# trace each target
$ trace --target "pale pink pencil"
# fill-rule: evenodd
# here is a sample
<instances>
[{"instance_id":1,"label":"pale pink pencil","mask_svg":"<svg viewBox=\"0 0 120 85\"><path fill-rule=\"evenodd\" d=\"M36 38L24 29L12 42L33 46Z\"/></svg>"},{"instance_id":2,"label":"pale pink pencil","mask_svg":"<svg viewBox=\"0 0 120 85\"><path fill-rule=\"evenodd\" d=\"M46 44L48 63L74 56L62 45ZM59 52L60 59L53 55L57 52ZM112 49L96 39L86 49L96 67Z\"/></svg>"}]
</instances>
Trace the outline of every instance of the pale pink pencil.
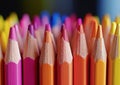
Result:
<instances>
[{"instance_id":1,"label":"pale pink pencil","mask_svg":"<svg viewBox=\"0 0 120 85\"><path fill-rule=\"evenodd\" d=\"M22 71L21 62L21 58L20 54L17 40L15 32L15 28L13 26L11 29L10 27L9 41L8 42L7 51L5 57L5 85L22 85Z\"/></svg>"},{"instance_id":2,"label":"pale pink pencil","mask_svg":"<svg viewBox=\"0 0 120 85\"><path fill-rule=\"evenodd\" d=\"M23 56L23 84L26 85L38 85L38 75L39 77L38 72L38 63L39 61L38 56L39 52L38 54L38 49L37 42L34 36L34 30L33 25L29 25L28 28L27 36L26 39L24 47Z\"/></svg>"},{"instance_id":3,"label":"pale pink pencil","mask_svg":"<svg viewBox=\"0 0 120 85\"><path fill-rule=\"evenodd\" d=\"M18 25L17 24L15 25L14 26L16 33L18 43L20 51L20 53L23 53L23 43L22 39Z\"/></svg>"}]
</instances>

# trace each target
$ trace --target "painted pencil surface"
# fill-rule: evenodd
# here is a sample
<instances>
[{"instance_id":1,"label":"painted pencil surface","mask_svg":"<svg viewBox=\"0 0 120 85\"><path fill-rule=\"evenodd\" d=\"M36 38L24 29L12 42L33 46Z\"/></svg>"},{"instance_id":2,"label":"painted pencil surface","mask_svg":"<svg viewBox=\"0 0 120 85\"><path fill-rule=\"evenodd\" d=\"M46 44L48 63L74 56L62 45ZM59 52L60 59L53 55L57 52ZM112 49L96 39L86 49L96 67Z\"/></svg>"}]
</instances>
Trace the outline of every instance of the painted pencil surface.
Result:
<instances>
[{"instance_id":1,"label":"painted pencil surface","mask_svg":"<svg viewBox=\"0 0 120 85\"><path fill-rule=\"evenodd\" d=\"M91 79L90 77L91 81L90 79L91 83L89 84L94 85L106 85L106 60L107 56L105 47L104 42L103 36L102 33L102 28L100 24L98 27L98 29L96 39L94 45L94 47L92 51L91 58L91 65L90 72L91 70L90 75Z\"/></svg>"},{"instance_id":2,"label":"painted pencil surface","mask_svg":"<svg viewBox=\"0 0 120 85\"><path fill-rule=\"evenodd\" d=\"M34 30L33 25L29 25L28 28L27 36L26 39L24 47L23 56L23 84L26 85L38 85L38 61L39 63L38 59L39 61L38 56L38 49L37 42L34 36Z\"/></svg>"},{"instance_id":3,"label":"painted pencil surface","mask_svg":"<svg viewBox=\"0 0 120 85\"><path fill-rule=\"evenodd\" d=\"M110 31L108 41L108 53L109 55L112 44L115 32L117 24L115 23L117 22L112 22Z\"/></svg>"},{"instance_id":4,"label":"painted pencil surface","mask_svg":"<svg viewBox=\"0 0 120 85\"><path fill-rule=\"evenodd\" d=\"M94 71L93 73L94 65L94 61L92 60L94 60L93 56L94 46L96 38L98 26L99 25L95 22L90 23L92 24L92 32L89 43L90 43L90 47L89 45L90 49L89 47L90 57L90 85L94 85Z\"/></svg>"},{"instance_id":5,"label":"painted pencil surface","mask_svg":"<svg viewBox=\"0 0 120 85\"><path fill-rule=\"evenodd\" d=\"M17 24L15 25L14 26L16 33L18 43L20 51L20 53L23 53L23 43L22 39L18 25Z\"/></svg>"},{"instance_id":6,"label":"painted pencil surface","mask_svg":"<svg viewBox=\"0 0 120 85\"><path fill-rule=\"evenodd\" d=\"M108 50L109 46L108 48L108 41L110 30L111 24L111 20L109 15L104 15L102 19L102 25L103 29L102 27L104 41L105 42L105 46L108 53L109 48Z\"/></svg>"},{"instance_id":7,"label":"painted pencil surface","mask_svg":"<svg viewBox=\"0 0 120 85\"><path fill-rule=\"evenodd\" d=\"M57 60L57 69L58 67L57 71L58 75L57 74L58 80L58 85L73 85L73 79L72 64L72 55L69 42L68 39L67 33L65 27L65 26L63 23L61 30L60 39L58 44L59 46Z\"/></svg>"},{"instance_id":8,"label":"painted pencil surface","mask_svg":"<svg viewBox=\"0 0 120 85\"><path fill-rule=\"evenodd\" d=\"M50 27L48 25L50 24L47 24L45 31L44 40L44 41L41 52L40 61L39 60L40 66L39 64L40 68L39 66L39 72L40 76L39 74L40 80L40 84L38 85L54 85L54 64L55 60L54 62L55 54L54 47L52 41L51 32L50 31Z\"/></svg>"},{"instance_id":9,"label":"painted pencil surface","mask_svg":"<svg viewBox=\"0 0 120 85\"><path fill-rule=\"evenodd\" d=\"M74 42L72 46L73 57L74 63L73 62L74 70L74 74L72 75L74 75L73 79L74 77L74 85L87 85L87 75L88 77L87 72L87 60L88 52L86 40L85 35L82 24L79 24L76 32L76 36L74 38L76 39L72 42Z\"/></svg>"},{"instance_id":10,"label":"painted pencil surface","mask_svg":"<svg viewBox=\"0 0 120 85\"><path fill-rule=\"evenodd\" d=\"M5 57L5 85L22 85L22 66L21 63L22 65L21 58L18 45L16 36L15 32L15 28L13 27L11 28L10 29L9 40L7 50Z\"/></svg>"},{"instance_id":11,"label":"painted pencil surface","mask_svg":"<svg viewBox=\"0 0 120 85\"><path fill-rule=\"evenodd\" d=\"M4 55L6 51L8 40L6 35L4 31L1 32L0 41L3 54Z\"/></svg>"},{"instance_id":12,"label":"painted pencil surface","mask_svg":"<svg viewBox=\"0 0 120 85\"><path fill-rule=\"evenodd\" d=\"M109 55L108 60L108 85L120 85L120 79L119 81L120 77L120 66L119 68L120 64L120 40L119 42L120 38L120 24L118 24L116 28L115 34L113 40Z\"/></svg>"},{"instance_id":13,"label":"painted pencil surface","mask_svg":"<svg viewBox=\"0 0 120 85\"><path fill-rule=\"evenodd\" d=\"M0 85L4 85L4 64L2 51L1 46L0 47Z\"/></svg>"}]
</instances>

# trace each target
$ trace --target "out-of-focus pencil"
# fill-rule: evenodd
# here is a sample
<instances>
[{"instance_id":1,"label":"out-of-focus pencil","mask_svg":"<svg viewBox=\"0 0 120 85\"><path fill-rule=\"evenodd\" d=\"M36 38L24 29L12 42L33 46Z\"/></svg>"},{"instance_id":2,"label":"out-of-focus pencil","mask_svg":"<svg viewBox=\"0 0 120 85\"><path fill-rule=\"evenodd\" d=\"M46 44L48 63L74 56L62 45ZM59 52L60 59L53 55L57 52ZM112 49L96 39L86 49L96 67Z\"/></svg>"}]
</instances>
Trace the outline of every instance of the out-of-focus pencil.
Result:
<instances>
[{"instance_id":1,"label":"out-of-focus pencil","mask_svg":"<svg viewBox=\"0 0 120 85\"><path fill-rule=\"evenodd\" d=\"M0 85L4 85L4 65L3 56L1 46L0 44Z\"/></svg>"},{"instance_id":2,"label":"out-of-focus pencil","mask_svg":"<svg viewBox=\"0 0 120 85\"><path fill-rule=\"evenodd\" d=\"M106 49L107 53L109 49L107 48L109 48L108 45L109 42L108 41L110 31L111 25L111 20L109 16L109 14L108 16L107 14L103 16L102 21L102 26L103 36L105 44Z\"/></svg>"}]
</instances>

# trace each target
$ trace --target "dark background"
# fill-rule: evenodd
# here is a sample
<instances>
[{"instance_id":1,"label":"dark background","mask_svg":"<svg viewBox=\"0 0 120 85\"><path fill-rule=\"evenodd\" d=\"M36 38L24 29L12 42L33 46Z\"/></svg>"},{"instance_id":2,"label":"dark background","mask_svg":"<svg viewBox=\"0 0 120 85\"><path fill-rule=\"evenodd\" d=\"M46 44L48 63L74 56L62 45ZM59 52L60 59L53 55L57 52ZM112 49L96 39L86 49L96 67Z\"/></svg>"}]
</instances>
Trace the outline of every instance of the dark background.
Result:
<instances>
[{"instance_id":1,"label":"dark background","mask_svg":"<svg viewBox=\"0 0 120 85\"><path fill-rule=\"evenodd\" d=\"M86 13L93 13L91 14L96 15L97 9L96 10L97 6L96 8L97 4L97 0L0 0L0 14L4 16L5 19L11 12L16 12L18 14L19 18L21 17L23 13L29 13L31 17L32 16L35 14L39 14L42 10L48 10L52 15L52 13L58 11L56 12L60 12L60 14L68 14L68 15L74 12L75 14L76 12L77 16L82 17L84 17Z\"/></svg>"}]
</instances>

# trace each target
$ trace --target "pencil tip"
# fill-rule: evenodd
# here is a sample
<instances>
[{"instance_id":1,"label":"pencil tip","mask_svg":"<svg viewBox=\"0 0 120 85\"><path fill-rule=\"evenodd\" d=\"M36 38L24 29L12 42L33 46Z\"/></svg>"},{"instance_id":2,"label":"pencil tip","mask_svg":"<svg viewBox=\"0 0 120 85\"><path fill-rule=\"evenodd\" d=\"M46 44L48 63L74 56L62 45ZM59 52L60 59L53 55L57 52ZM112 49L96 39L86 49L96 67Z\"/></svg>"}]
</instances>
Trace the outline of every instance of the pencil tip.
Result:
<instances>
[{"instance_id":1,"label":"pencil tip","mask_svg":"<svg viewBox=\"0 0 120 85\"><path fill-rule=\"evenodd\" d=\"M17 40L16 35L15 29L16 28L12 27L10 29L9 39Z\"/></svg>"},{"instance_id":2,"label":"pencil tip","mask_svg":"<svg viewBox=\"0 0 120 85\"><path fill-rule=\"evenodd\" d=\"M116 36L120 36L120 23L118 23L116 29L115 34Z\"/></svg>"},{"instance_id":3,"label":"pencil tip","mask_svg":"<svg viewBox=\"0 0 120 85\"><path fill-rule=\"evenodd\" d=\"M92 37L96 37L97 33L98 25L96 21L92 21L91 23L92 33Z\"/></svg>"},{"instance_id":4,"label":"pencil tip","mask_svg":"<svg viewBox=\"0 0 120 85\"><path fill-rule=\"evenodd\" d=\"M100 25L98 25L97 36L95 37L100 38L104 37L103 36L102 31L102 26Z\"/></svg>"},{"instance_id":5,"label":"pencil tip","mask_svg":"<svg viewBox=\"0 0 120 85\"><path fill-rule=\"evenodd\" d=\"M41 24L39 16L34 16L33 21L35 31L36 30L38 29Z\"/></svg>"},{"instance_id":6,"label":"pencil tip","mask_svg":"<svg viewBox=\"0 0 120 85\"><path fill-rule=\"evenodd\" d=\"M64 39L64 40L68 41L68 38L66 30L64 23L61 28L61 32L62 36Z\"/></svg>"},{"instance_id":7,"label":"pencil tip","mask_svg":"<svg viewBox=\"0 0 120 85\"><path fill-rule=\"evenodd\" d=\"M107 27L111 26L111 20L109 15L107 14L103 16L102 23L103 28L107 28Z\"/></svg>"},{"instance_id":8,"label":"pencil tip","mask_svg":"<svg viewBox=\"0 0 120 85\"><path fill-rule=\"evenodd\" d=\"M51 29L50 24L46 24L45 27L45 31L51 31Z\"/></svg>"},{"instance_id":9,"label":"pencil tip","mask_svg":"<svg viewBox=\"0 0 120 85\"><path fill-rule=\"evenodd\" d=\"M78 23L79 25L82 24L82 19L80 18L78 18Z\"/></svg>"},{"instance_id":10,"label":"pencil tip","mask_svg":"<svg viewBox=\"0 0 120 85\"><path fill-rule=\"evenodd\" d=\"M80 33L84 33L83 26L84 25L80 24L79 23L78 30Z\"/></svg>"},{"instance_id":11,"label":"pencil tip","mask_svg":"<svg viewBox=\"0 0 120 85\"><path fill-rule=\"evenodd\" d=\"M116 26L116 22L112 22L111 26L110 33L114 35L115 34Z\"/></svg>"},{"instance_id":12,"label":"pencil tip","mask_svg":"<svg viewBox=\"0 0 120 85\"><path fill-rule=\"evenodd\" d=\"M30 34L34 36L34 27L31 23L28 27L28 32L29 30Z\"/></svg>"}]
</instances>

